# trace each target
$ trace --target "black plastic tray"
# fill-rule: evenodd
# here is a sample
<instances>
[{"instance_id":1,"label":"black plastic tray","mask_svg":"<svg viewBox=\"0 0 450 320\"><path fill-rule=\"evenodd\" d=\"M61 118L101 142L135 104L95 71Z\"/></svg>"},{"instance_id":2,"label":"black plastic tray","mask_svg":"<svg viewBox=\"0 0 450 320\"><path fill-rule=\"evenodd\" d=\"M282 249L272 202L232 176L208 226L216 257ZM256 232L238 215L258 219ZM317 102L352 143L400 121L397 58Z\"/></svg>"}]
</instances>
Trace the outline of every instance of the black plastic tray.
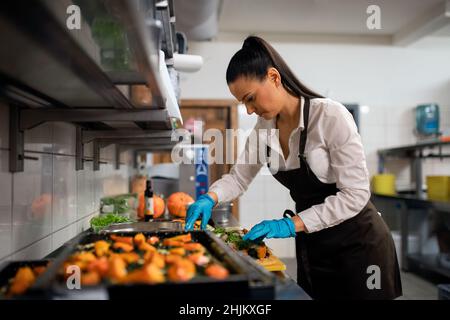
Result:
<instances>
[{"instance_id":1,"label":"black plastic tray","mask_svg":"<svg viewBox=\"0 0 450 320\"><path fill-rule=\"evenodd\" d=\"M16 274L19 268L29 266L29 267L44 266L48 266L51 260L24 260L22 261L7 261L3 263L0 267L0 288L7 286L9 282ZM34 297L33 291L30 287L30 289L22 295L18 295L11 298L8 298L0 292L0 299L28 299ZM42 273L38 279L43 275Z\"/></svg>"},{"instance_id":2,"label":"black plastic tray","mask_svg":"<svg viewBox=\"0 0 450 320\"><path fill-rule=\"evenodd\" d=\"M180 283L170 282L159 284L129 284L121 285L105 283L76 290L70 290L59 280L58 271L69 256L77 250L78 245L90 243L103 239L109 239L109 234L96 234L92 233L78 237L69 245L38 280L32 288L38 294L49 293L57 298L77 299L85 297L92 298L127 299L144 298L165 299L163 298L190 300L215 300L224 298L231 299L273 299L275 292L274 288L275 280L271 274L265 273L244 259L226 244L212 233L208 231L190 231L193 240L205 246L212 256L226 266L230 272L229 278L222 280L215 279L205 276L197 276L187 282ZM182 231L142 232L146 237L155 235L161 239L187 233ZM113 233L123 236L133 236L140 232Z\"/></svg>"}]
</instances>

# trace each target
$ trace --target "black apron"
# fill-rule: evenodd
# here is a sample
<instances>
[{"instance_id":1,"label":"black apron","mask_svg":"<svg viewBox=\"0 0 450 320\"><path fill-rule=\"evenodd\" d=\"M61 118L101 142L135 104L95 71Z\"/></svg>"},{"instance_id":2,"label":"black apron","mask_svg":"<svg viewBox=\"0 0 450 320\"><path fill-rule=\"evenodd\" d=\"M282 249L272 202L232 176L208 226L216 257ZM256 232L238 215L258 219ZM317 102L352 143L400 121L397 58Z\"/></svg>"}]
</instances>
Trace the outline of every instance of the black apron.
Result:
<instances>
[{"instance_id":1,"label":"black apron","mask_svg":"<svg viewBox=\"0 0 450 320\"><path fill-rule=\"evenodd\" d=\"M297 276L297 283L314 299L394 299L402 294L400 274L394 243L389 229L370 200L359 214L335 226L311 233L300 232L296 234ZM315 205L323 203L328 196L336 195L339 190L335 184L322 183L310 168L304 154L307 136L310 104L310 99L305 97L304 114L304 128L301 132L299 146L300 168L286 171L279 171L273 176L290 191L290 195L296 204L296 212L301 212ZM379 266L379 272L375 271L370 266ZM374 278L379 274L379 286ZM270 149L268 145L267 154L270 158Z\"/></svg>"}]
</instances>

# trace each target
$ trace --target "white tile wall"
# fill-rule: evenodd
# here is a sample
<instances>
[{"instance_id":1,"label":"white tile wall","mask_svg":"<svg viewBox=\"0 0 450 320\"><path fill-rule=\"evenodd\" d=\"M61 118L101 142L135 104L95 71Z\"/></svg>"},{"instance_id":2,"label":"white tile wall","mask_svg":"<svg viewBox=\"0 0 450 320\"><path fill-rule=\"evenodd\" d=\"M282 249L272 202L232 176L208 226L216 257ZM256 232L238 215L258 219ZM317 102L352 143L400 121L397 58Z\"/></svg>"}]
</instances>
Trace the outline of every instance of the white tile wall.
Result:
<instances>
[{"instance_id":1,"label":"white tile wall","mask_svg":"<svg viewBox=\"0 0 450 320\"><path fill-rule=\"evenodd\" d=\"M52 237L51 235L44 238L17 252L12 256L12 260L30 260L41 259L47 255L52 252Z\"/></svg>"},{"instance_id":2,"label":"white tile wall","mask_svg":"<svg viewBox=\"0 0 450 320\"><path fill-rule=\"evenodd\" d=\"M93 162L85 162L83 170L77 172L77 219L81 219L94 212L97 208L95 205L95 182L94 175L92 170L93 166Z\"/></svg>"},{"instance_id":3,"label":"white tile wall","mask_svg":"<svg viewBox=\"0 0 450 320\"><path fill-rule=\"evenodd\" d=\"M74 223L52 234L52 250L54 250L58 248L66 242L71 239L77 235L77 223Z\"/></svg>"},{"instance_id":4,"label":"white tile wall","mask_svg":"<svg viewBox=\"0 0 450 320\"><path fill-rule=\"evenodd\" d=\"M75 158L67 156L54 156L53 157L53 222L52 231L54 232L76 221L77 219L77 173L75 169Z\"/></svg>"},{"instance_id":5,"label":"white tile wall","mask_svg":"<svg viewBox=\"0 0 450 320\"><path fill-rule=\"evenodd\" d=\"M12 176L9 172L8 163L9 152L0 150L0 220L0 259L4 258L10 254L12 250L12 244L11 246L12 238Z\"/></svg>"},{"instance_id":6,"label":"white tile wall","mask_svg":"<svg viewBox=\"0 0 450 320\"><path fill-rule=\"evenodd\" d=\"M50 123L44 123L32 129L25 131L24 138L25 143L23 148L28 151L33 151L46 152L51 153L53 149L53 145L52 141L53 137L53 125Z\"/></svg>"},{"instance_id":7,"label":"white tile wall","mask_svg":"<svg viewBox=\"0 0 450 320\"><path fill-rule=\"evenodd\" d=\"M53 125L53 153L69 155L75 156L75 148L76 130L75 126L67 123L55 122Z\"/></svg>"},{"instance_id":8,"label":"white tile wall","mask_svg":"<svg viewBox=\"0 0 450 320\"><path fill-rule=\"evenodd\" d=\"M27 153L25 154L36 158L39 160L25 160L25 167L24 172L14 173L13 179L13 251L19 250L51 234L52 230L52 197L53 186L52 175L52 155L48 154Z\"/></svg>"},{"instance_id":9,"label":"white tile wall","mask_svg":"<svg viewBox=\"0 0 450 320\"><path fill-rule=\"evenodd\" d=\"M107 164L102 164L99 172L93 172L93 162L85 162L84 170L76 172L75 167L75 126L64 123L44 124L25 132L25 144L26 156L34 158L25 160L25 171L13 174L9 173L8 128L9 119L7 106L0 104L0 244L0 262L13 259L40 259L80 232L89 228L89 221L98 211L100 197L107 194L125 193L129 191L129 176L135 172L130 166L132 158L131 153L122 153L122 160L127 163L121 166L120 170L114 170L112 160ZM92 156L92 143L85 146L85 156ZM106 158L114 159L114 148L110 148Z\"/></svg>"}]
</instances>

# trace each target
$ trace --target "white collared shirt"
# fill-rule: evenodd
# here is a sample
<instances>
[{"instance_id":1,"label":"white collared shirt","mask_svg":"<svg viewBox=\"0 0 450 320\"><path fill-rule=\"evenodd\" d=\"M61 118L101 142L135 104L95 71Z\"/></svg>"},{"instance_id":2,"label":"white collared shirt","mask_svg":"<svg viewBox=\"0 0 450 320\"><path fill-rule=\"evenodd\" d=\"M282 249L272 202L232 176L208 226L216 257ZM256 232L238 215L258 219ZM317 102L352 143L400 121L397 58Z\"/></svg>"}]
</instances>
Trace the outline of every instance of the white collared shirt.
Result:
<instances>
[{"instance_id":1,"label":"white collared shirt","mask_svg":"<svg viewBox=\"0 0 450 320\"><path fill-rule=\"evenodd\" d=\"M358 214L369 201L370 195L369 173L366 164L365 154L357 128L353 118L349 111L340 103L327 98L317 98L310 101L308 132L305 148L306 159L311 169L320 181L324 183L335 183L340 191L335 195L328 196L324 202L298 213L309 233L318 231L338 224ZM243 157L251 158L251 153L257 151L249 145L249 140L247 140L244 152L239 155L237 164L232 167L229 174L224 175L208 189L218 194L219 202L230 201L238 197L247 190L248 186L264 164L261 160L254 164L246 164ZM277 134L270 134L270 145L273 152L279 161L278 170L283 171L295 169L300 167L300 162L298 157L300 133L304 128L303 110L304 102L302 97L299 123L298 127L292 131L288 141L289 154L286 160L284 157ZM275 119L267 120L259 117L254 129L276 129Z\"/></svg>"}]
</instances>

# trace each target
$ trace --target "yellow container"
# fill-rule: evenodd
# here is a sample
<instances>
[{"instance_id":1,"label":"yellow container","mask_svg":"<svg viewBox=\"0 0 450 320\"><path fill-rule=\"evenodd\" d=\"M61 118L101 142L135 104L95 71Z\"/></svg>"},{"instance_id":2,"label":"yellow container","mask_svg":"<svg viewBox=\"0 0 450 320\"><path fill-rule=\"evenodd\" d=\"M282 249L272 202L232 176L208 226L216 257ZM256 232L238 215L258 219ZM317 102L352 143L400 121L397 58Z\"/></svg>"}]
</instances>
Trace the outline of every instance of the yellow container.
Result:
<instances>
[{"instance_id":1,"label":"yellow container","mask_svg":"<svg viewBox=\"0 0 450 320\"><path fill-rule=\"evenodd\" d=\"M426 176L427 186L427 196L429 200L444 201L450 201L450 176Z\"/></svg>"},{"instance_id":2,"label":"yellow container","mask_svg":"<svg viewBox=\"0 0 450 320\"><path fill-rule=\"evenodd\" d=\"M395 186L396 179L395 175L391 174L377 174L379 175L374 175L372 178L372 189L373 193L383 195L396 195Z\"/></svg>"}]
</instances>

